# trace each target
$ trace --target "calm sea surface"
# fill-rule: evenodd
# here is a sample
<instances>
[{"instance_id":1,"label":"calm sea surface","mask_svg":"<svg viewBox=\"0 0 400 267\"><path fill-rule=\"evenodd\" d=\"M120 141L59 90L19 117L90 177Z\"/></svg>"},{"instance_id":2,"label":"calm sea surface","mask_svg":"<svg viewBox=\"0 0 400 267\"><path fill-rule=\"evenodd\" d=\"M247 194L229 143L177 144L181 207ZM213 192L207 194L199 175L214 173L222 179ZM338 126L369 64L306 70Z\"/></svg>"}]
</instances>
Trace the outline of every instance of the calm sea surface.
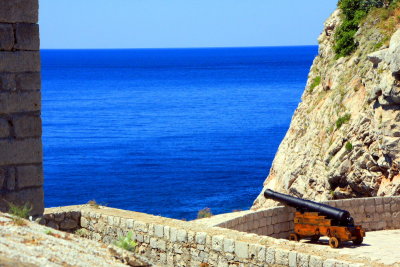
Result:
<instances>
[{"instance_id":1,"label":"calm sea surface","mask_svg":"<svg viewBox=\"0 0 400 267\"><path fill-rule=\"evenodd\" d=\"M312 61L317 52L317 46L304 47L195 49L101 50L42 50L44 163L45 173L45 201L47 207L63 205L81 204L93 199L109 206L181 219L195 219L198 210L208 207L216 214L249 208L261 189L279 144L287 131L292 115L299 102Z\"/></svg>"}]
</instances>

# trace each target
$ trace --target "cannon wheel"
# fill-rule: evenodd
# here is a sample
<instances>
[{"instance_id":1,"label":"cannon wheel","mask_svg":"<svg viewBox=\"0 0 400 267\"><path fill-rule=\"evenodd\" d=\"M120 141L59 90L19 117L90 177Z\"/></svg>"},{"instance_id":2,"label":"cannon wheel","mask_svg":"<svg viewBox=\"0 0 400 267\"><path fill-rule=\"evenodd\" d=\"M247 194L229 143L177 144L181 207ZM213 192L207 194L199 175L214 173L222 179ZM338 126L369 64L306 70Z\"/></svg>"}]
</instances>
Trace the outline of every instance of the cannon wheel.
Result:
<instances>
[{"instance_id":1,"label":"cannon wheel","mask_svg":"<svg viewBox=\"0 0 400 267\"><path fill-rule=\"evenodd\" d=\"M297 243L300 239L300 236L299 235L295 233L291 233L289 236L289 240L292 241L297 241Z\"/></svg>"},{"instance_id":2,"label":"cannon wheel","mask_svg":"<svg viewBox=\"0 0 400 267\"><path fill-rule=\"evenodd\" d=\"M363 237L357 237L357 239L353 240L352 241L354 245L358 245L362 244L363 240Z\"/></svg>"},{"instance_id":3,"label":"cannon wheel","mask_svg":"<svg viewBox=\"0 0 400 267\"><path fill-rule=\"evenodd\" d=\"M311 236L311 241L314 242L318 242L319 238L320 240L320 235L313 235L315 236Z\"/></svg>"},{"instance_id":4,"label":"cannon wheel","mask_svg":"<svg viewBox=\"0 0 400 267\"><path fill-rule=\"evenodd\" d=\"M338 248L340 245L341 244L340 239L339 239L335 237L330 237L329 242L330 247L334 248Z\"/></svg>"}]
</instances>

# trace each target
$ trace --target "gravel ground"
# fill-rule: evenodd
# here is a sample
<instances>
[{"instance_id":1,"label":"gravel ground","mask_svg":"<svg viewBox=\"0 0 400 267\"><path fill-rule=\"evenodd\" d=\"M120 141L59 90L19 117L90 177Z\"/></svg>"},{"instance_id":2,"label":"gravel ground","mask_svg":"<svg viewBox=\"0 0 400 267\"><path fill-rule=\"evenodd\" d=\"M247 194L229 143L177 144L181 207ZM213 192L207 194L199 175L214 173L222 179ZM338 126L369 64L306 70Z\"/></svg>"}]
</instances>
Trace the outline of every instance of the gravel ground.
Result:
<instances>
[{"instance_id":1,"label":"gravel ground","mask_svg":"<svg viewBox=\"0 0 400 267\"><path fill-rule=\"evenodd\" d=\"M99 267L104 266L127 266L128 262L131 266L142 266L134 259L132 254L121 250L113 246L108 246L104 244L79 237L75 235L58 231L35 223L24 220L25 225L19 226L13 222L12 218L6 214L0 213L0 266L13 266L38 266L42 267L53 266L94 266Z\"/></svg>"}]
</instances>

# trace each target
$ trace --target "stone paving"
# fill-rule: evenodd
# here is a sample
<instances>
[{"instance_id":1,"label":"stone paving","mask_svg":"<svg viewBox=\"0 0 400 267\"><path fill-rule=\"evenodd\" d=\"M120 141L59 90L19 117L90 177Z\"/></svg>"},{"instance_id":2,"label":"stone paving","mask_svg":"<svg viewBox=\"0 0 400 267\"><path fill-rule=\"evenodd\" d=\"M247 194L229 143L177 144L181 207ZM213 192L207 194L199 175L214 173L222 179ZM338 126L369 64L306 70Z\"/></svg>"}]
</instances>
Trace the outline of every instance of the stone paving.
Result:
<instances>
[{"instance_id":1,"label":"stone paving","mask_svg":"<svg viewBox=\"0 0 400 267\"><path fill-rule=\"evenodd\" d=\"M331 251L335 251L340 254L345 255L353 256L358 258L363 257L368 258L386 265L400 266L400 230L385 230L383 231L367 232L366 237L362 245L360 246L354 246L351 242L347 242L343 244L342 248L338 249L333 249L328 246L328 238L321 238L320 244L326 245L327 249ZM305 243L311 243L307 240L301 241Z\"/></svg>"}]
</instances>

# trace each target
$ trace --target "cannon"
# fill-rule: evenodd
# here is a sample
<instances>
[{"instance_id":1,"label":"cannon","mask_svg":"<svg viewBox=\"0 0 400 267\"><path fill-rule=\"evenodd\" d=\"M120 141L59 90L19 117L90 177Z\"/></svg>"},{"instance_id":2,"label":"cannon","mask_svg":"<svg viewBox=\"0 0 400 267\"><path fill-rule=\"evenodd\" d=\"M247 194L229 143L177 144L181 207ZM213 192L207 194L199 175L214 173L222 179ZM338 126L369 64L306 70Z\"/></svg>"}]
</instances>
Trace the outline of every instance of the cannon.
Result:
<instances>
[{"instance_id":1,"label":"cannon","mask_svg":"<svg viewBox=\"0 0 400 267\"><path fill-rule=\"evenodd\" d=\"M277 201L285 205L296 209L294 220L294 233L289 234L289 240L298 241L302 238L311 238L311 241L317 242L321 236L325 236L329 237L329 244L332 248L336 248L340 247L341 243L347 241L352 241L354 245L359 245L362 243L365 236L365 231L361 225L354 225L354 221L349 212L348 211L332 207L328 205L283 194L267 189L264 193L265 198Z\"/></svg>"}]
</instances>

